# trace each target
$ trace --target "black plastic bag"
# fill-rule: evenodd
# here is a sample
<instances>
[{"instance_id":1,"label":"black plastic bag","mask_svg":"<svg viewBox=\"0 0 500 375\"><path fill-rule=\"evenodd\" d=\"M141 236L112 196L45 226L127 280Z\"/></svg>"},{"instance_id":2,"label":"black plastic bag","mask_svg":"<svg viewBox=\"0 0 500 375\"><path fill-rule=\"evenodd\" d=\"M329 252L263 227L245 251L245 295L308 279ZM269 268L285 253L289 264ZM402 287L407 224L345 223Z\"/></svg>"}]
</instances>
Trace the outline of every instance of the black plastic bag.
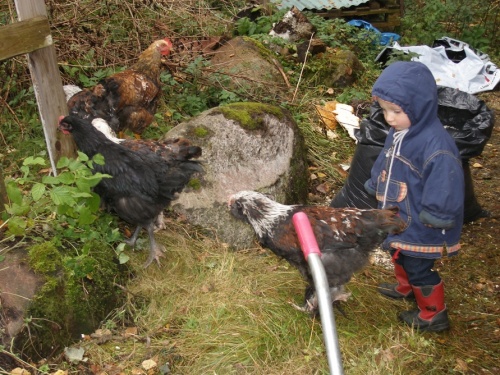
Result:
<instances>
[{"instance_id":1,"label":"black plastic bag","mask_svg":"<svg viewBox=\"0 0 500 375\"><path fill-rule=\"evenodd\" d=\"M475 197L472 178L470 172L469 159L481 154L492 133L494 122L494 114L483 101L470 94L446 87L438 87L438 116L450 135L454 138L462 158L465 181L465 195L464 222L470 222L486 215ZM371 105L369 118L363 119L360 124L360 128L355 134L358 142L352 162L349 174L343 187L334 197L329 206L340 207L377 208L377 202L375 198L367 194L364 188L364 184L369 177L371 169L378 155L381 151L390 128L385 121L381 107L376 102Z\"/></svg>"},{"instance_id":2,"label":"black plastic bag","mask_svg":"<svg viewBox=\"0 0 500 375\"><path fill-rule=\"evenodd\" d=\"M494 112L487 107L484 101L480 100L475 96L461 91L446 87L438 87L438 116L450 135L454 138L461 155L462 159L469 159L480 155L491 136L494 123Z\"/></svg>"},{"instance_id":3,"label":"black plastic bag","mask_svg":"<svg viewBox=\"0 0 500 375\"><path fill-rule=\"evenodd\" d=\"M334 197L330 205L332 207L356 207L362 209L377 208L377 201L375 197L367 193L364 188L364 184L370 177L371 168L382 148L382 146L359 143L357 146L351 162L349 175L343 187Z\"/></svg>"}]
</instances>

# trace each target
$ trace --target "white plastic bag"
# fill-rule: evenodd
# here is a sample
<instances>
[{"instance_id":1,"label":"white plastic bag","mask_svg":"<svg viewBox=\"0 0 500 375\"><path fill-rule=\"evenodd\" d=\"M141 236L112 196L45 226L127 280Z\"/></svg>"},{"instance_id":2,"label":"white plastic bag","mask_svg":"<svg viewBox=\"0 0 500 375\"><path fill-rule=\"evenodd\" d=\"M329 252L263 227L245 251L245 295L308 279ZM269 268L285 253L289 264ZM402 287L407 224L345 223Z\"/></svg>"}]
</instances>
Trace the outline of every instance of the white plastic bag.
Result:
<instances>
[{"instance_id":1,"label":"white plastic bag","mask_svg":"<svg viewBox=\"0 0 500 375\"><path fill-rule=\"evenodd\" d=\"M468 44L445 37L442 40L452 41L451 45L451 49L455 52L460 50L464 52L465 57L459 62L454 62L447 55L445 46L437 46L433 48L424 45L420 46L401 47L396 41L393 46L385 49L377 56L376 61L380 61L383 57L387 57L387 49L394 49L409 52L414 52L421 56L412 58L413 61L419 61L425 64L431 71L435 79L437 85L454 88L472 94L486 91L493 90L500 80L500 73L498 68L494 63L490 61L489 56L478 51L473 50Z\"/></svg>"}]
</instances>

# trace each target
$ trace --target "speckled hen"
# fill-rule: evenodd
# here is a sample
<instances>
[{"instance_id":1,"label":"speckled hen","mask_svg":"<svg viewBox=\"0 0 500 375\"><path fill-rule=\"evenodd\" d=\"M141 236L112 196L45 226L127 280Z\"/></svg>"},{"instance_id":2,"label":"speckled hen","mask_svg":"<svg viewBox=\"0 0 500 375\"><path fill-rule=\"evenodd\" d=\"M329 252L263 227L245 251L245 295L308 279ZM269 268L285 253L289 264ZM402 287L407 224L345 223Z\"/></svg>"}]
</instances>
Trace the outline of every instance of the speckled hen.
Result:
<instances>
[{"instance_id":1,"label":"speckled hen","mask_svg":"<svg viewBox=\"0 0 500 375\"><path fill-rule=\"evenodd\" d=\"M276 255L285 259L298 269L307 282L305 293L305 303L301 310L315 314L319 310L312 276L309 267L301 249L300 244L292 220L293 215L300 211L304 212L308 217L320 249L322 253L321 259L325 269L331 293L332 301L345 301L350 295L344 291L344 286L351 278L354 272L358 271L368 264L370 253L381 243L388 233L403 230L404 224L399 218L397 209L377 209L335 208L324 206L284 205L279 203L260 193L252 191L240 191L229 198L229 209L233 216L250 224L253 228L261 244L269 249Z\"/></svg>"}]
</instances>

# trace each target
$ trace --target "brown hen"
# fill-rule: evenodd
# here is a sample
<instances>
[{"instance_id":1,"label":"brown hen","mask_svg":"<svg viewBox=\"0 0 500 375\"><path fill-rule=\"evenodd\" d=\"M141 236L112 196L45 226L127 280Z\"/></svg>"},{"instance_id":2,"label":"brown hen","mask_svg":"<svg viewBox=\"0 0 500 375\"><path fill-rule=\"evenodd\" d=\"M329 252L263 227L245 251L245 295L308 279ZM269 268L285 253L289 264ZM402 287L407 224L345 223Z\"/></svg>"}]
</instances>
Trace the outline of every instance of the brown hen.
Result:
<instances>
[{"instance_id":1,"label":"brown hen","mask_svg":"<svg viewBox=\"0 0 500 375\"><path fill-rule=\"evenodd\" d=\"M75 115L83 119L90 120L97 118L102 118L107 121L111 128L121 135L127 129L133 132L135 137L139 138L145 128L152 123L157 107L159 95L161 91L160 82L160 75L162 71L162 57L168 55L173 47L170 40L166 38L154 42L144 51L140 55L137 62L129 68L121 72L116 73L104 79L92 89L85 89L71 96L68 101L69 114Z\"/></svg>"}]
</instances>

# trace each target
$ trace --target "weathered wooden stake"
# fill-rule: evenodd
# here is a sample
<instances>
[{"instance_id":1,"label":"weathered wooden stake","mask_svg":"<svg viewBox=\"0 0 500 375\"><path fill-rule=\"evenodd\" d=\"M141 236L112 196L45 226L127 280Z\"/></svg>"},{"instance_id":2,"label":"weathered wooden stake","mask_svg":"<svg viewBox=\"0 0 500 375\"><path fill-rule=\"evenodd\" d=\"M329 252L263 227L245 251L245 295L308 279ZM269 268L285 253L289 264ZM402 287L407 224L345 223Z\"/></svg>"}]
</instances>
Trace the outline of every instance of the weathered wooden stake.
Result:
<instances>
[{"instance_id":1,"label":"weathered wooden stake","mask_svg":"<svg viewBox=\"0 0 500 375\"><path fill-rule=\"evenodd\" d=\"M62 86L62 82L58 68L55 48L50 33L44 37L43 47L32 51L28 53L28 62L35 94L51 163L54 175L57 175L56 164L61 156L74 156L76 152L76 148L72 138L57 131L58 118L62 115L67 115L68 111ZM45 17L46 21L47 27L40 27L39 32L43 32L49 26L44 0L15 0L16 8L20 21L31 22L40 22L40 17ZM37 39L35 34L32 38Z\"/></svg>"}]
</instances>

